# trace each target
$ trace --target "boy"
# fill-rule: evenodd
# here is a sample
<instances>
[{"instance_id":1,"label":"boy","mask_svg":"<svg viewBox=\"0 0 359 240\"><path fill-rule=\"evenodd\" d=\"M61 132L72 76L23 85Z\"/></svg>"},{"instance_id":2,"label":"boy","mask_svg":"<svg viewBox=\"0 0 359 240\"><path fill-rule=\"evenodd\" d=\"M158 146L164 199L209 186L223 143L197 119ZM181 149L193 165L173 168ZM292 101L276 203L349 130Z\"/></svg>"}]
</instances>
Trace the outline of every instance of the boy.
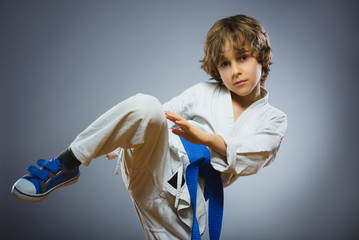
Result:
<instances>
[{"instance_id":1,"label":"boy","mask_svg":"<svg viewBox=\"0 0 359 240\"><path fill-rule=\"evenodd\" d=\"M221 182L226 187L233 183L238 177L257 173L262 168L270 164L275 158L287 126L287 117L283 112L269 105L267 92L263 87L270 69L271 59L271 50L267 34L257 20L244 15L237 15L217 21L207 34L204 49L204 58L201 66L216 82L205 82L197 84L163 105L155 98L147 95L139 94L123 101L102 115L86 129L78 135L65 152L50 161L38 160L39 169L33 166L29 167L30 173L19 179L12 188L12 193L18 198L29 201L41 201L54 189L76 182L79 176L79 164L88 166L93 159L105 154L109 159L118 156L118 170L120 169L126 186L131 196L147 239L188 239L204 232L207 212L204 195L208 190L202 177L195 181L195 187L199 189L194 192L190 189L189 172L193 162L187 143L205 145L204 151L210 151L210 163L207 167L220 175ZM197 196L197 203L193 201Z\"/></svg>"}]
</instances>

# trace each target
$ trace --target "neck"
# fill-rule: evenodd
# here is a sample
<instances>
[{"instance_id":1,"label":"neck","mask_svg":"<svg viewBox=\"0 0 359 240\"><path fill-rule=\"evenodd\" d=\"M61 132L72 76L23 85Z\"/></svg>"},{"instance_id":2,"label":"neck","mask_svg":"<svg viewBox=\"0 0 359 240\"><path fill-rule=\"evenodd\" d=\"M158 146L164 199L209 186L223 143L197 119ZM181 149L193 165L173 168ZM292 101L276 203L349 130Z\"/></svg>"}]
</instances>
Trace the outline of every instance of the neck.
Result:
<instances>
[{"instance_id":1,"label":"neck","mask_svg":"<svg viewBox=\"0 0 359 240\"><path fill-rule=\"evenodd\" d=\"M232 98L240 107L245 108L249 107L252 104L261 98L260 89L260 85L258 84L248 95L244 96L240 96L235 94L236 93L231 92Z\"/></svg>"}]
</instances>

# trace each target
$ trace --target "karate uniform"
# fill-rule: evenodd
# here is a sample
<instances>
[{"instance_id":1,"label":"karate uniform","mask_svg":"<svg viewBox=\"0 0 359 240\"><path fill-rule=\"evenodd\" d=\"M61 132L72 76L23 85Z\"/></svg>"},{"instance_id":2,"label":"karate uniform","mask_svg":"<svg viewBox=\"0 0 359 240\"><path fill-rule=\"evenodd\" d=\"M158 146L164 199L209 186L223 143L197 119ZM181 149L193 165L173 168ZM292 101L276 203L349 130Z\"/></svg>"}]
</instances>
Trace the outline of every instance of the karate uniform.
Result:
<instances>
[{"instance_id":1,"label":"karate uniform","mask_svg":"<svg viewBox=\"0 0 359 240\"><path fill-rule=\"evenodd\" d=\"M176 126L165 118L164 110L178 113L195 126L207 132L221 135L227 146L227 156L223 156L211 150L211 164L221 175L225 187L233 183L238 177L257 173L262 168L270 164L275 158L278 151L287 126L287 118L285 114L268 103L268 95L265 89L261 88L262 98L257 101L247 108L235 122L230 91L224 86L217 83L204 82L195 85L163 105L155 98L147 95L139 94L120 103L101 116L75 139L70 147L75 156L85 165L89 165L92 159L114 151L118 156L117 171L121 171L123 179L132 199L147 239L190 239L193 216L188 189L185 180L185 170L189 163L188 157L178 136L174 135L170 129ZM203 196L204 184L203 180L199 178L197 197L197 216L200 232L204 232L207 216L206 204Z\"/></svg>"}]
</instances>

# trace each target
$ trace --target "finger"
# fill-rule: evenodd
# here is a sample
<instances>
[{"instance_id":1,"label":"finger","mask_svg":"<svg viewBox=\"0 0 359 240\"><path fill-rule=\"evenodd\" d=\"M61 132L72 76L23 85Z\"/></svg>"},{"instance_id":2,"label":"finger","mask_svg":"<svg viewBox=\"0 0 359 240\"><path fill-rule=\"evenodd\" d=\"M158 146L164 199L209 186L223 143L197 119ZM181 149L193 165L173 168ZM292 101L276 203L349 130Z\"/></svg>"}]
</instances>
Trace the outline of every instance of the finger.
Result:
<instances>
[{"instance_id":1,"label":"finger","mask_svg":"<svg viewBox=\"0 0 359 240\"><path fill-rule=\"evenodd\" d=\"M173 130L172 128L172 131L174 134L182 137L189 141L191 137L185 132L179 129L174 128Z\"/></svg>"},{"instance_id":2,"label":"finger","mask_svg":"<svg viewBox=\"0 0 359 240\"><path fill-rule=\"evenodd\" d=\"M170 114L166 115L166 118L182 128L188 129L190 126L190 125L186 119L181 116L177 114Z\"/></svg>"},{"instance_id":3,"label":"finger","mask_svg":"<svg viewBox=\"0 0 359 240\"><path fill-rule=\"evenodd\" d=\"M169 121L175 122L177 120L171 117L167 116L166 115L166 119L171 120Z\"/></svg>"},{"instance_id":4,"label":"finger","mask_svg":"<svg viewBox=\"0 0 359 240\"><path fill-rule=\"evenodd\" d=\"M175 121L175 122L179 127L185 131L189 131L189 130L191 126L186 120L184 121L178 120L180 121Z\"/></svg>"},{"instance_id":5,"label":"finger","mask_svg":"<svg viewBox=\"0 0 359 240\"><path fill-rule=\"evenodd\" d=\"M166 119L167 119L175 123L175 121L179 120L171 116L166 115Z\"/></svg>"},{"instance_id":6,"label":"finger","mask_svg":"<svg viewBox=\"0 0 359 240\"><path fill-rule=\"evenodd\" d=\"M165 111L165 115L167 116L171 116L172 117L178 115L178 114L168 111Z\"/></svg>"},{"instance_id":7,"label":"finger","mask_svg":"<svg viewBox=\"0 0 359 240\"><path fill-rule=\"evenodd\" d=\"M180 117L180 115L170 112L165 112L166 118L169 119L169 120L174 122L174 121L182 119Z\"/></svg>"},{"instance_id":8,"label":"finger","mask_svg":"<svg viewBox=\"0 0 359 240\"><path fill-rule=\"evenodd\" d=\"M167 114L165 115L171 118L174 118L179 120L184 119L182 116L176 113L170 112L166 111L168 112L164 112Z\"/></svg>"},{"instance_id":9,"label":"finger","mask_svg":"<svg viewBox=\"0 0 359 240\"><path fill-rule=\"evenodd\" d=\"M183 131L179 129L175 128L172 129L172 133L173 133L177 135L180 135L180 137L183 133Z\"/></svg>"}]
</instances>

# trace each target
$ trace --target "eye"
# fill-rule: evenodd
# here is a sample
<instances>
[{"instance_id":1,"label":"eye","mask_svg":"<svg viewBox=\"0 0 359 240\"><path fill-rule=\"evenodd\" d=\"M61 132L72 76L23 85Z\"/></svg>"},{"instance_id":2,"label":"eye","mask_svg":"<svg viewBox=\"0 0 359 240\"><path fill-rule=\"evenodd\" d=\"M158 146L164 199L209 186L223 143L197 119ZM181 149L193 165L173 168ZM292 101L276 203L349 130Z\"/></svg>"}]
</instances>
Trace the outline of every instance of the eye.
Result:
<instances>
[{"instance_id":1,"label":"eye","mask_svg":"<svg viewBox=\"0 0 359 240\"><path fill-rule=\"evenodd\" d=\"M247 55L242 55L244 56L240 56L240 60L243 61L244 61L249 58L248 57Z\"/></svg>"},{"instance_id":2,"label":"eye","mask_svg":"<svg viewBox=\"0 0 359 240\"><path fill-rule=\"evenodd\" d=\"M229 64L230 63L225 61L221 63L220 62L220 67L223 68L227 67Z\"/></svg>"}]
</instances>

